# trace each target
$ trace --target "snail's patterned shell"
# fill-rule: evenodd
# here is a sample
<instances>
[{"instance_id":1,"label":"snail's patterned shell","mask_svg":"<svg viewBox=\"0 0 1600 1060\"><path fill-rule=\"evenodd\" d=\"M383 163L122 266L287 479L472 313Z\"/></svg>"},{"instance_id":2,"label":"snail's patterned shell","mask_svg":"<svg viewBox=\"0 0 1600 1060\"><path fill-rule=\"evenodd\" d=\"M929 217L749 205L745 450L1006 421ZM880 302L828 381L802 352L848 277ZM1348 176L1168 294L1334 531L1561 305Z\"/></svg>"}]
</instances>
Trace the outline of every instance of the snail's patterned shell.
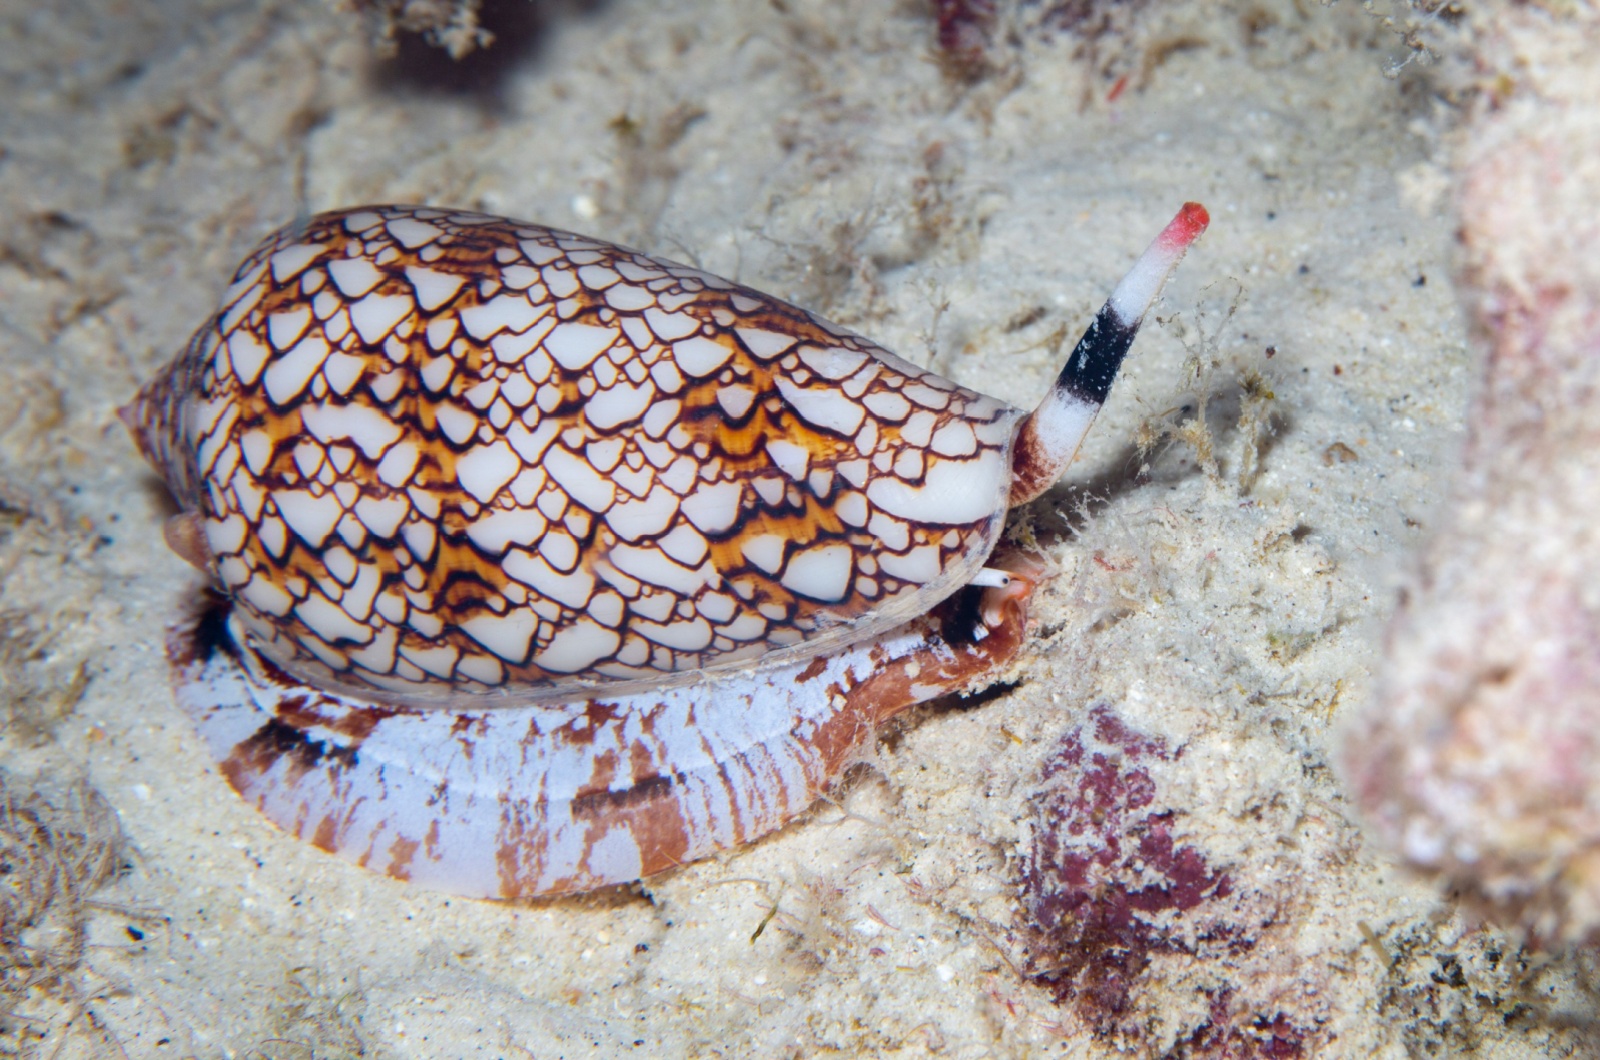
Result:
<instances>
[{"instance_id":1,"label":"snail's patterned shell","mask_svg":"<svg viewBox=\"0 0 1600 1060\"><path fill-rule=\"evenodd\" d=\"M512 689L521 701L653 687L691 673L788 653L814 654L905 621L968 580L993 547L1004 512L1016 410L910 365L870 342L757 292L693 269L569 233L477 214L404 206L329 213L271 236L241 265L219 311L147 397L178 426L143 434L186 509L197 511L214 568L262 652L289 672L322 685L413 703L463 701Z\"/></svg>"}]
</instances>

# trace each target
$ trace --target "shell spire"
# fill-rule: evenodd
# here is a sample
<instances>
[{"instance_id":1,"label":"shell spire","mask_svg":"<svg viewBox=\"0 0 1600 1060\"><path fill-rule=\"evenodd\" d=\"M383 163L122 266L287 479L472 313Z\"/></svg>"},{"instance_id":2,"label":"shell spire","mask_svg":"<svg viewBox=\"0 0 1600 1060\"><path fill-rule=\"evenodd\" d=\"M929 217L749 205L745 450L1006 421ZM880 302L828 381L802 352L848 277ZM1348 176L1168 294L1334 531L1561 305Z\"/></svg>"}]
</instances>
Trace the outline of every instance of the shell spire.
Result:
<instances>
[{"instance_id":1,"label":"shell spire","mask_svg":"<svg viewBox=\"0 0 1600 1060\"><path fill-rule=\"evenodd\" d=\"M1019 428L1013 452L1013 475L1008 503L1013 506L1033 501L1055 483L1070 465L1105 400L1144 317L1191 244L1208 228L1210 218L1202 204L1187 202L1122 279L1081 338L1049 393Z\"/></svg>"}]
</instances>

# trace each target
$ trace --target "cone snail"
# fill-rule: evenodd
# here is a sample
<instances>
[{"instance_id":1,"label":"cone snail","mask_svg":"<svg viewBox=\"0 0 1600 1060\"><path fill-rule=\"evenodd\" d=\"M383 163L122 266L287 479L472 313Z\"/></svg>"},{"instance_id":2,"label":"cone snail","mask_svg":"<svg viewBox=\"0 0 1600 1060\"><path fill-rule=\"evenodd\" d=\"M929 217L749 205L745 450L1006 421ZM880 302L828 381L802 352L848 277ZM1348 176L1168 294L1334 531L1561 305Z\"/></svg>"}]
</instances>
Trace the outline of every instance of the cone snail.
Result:
<instances>
[{"instance_id":1,"label":"cone snail","mask_svg":"<svg viewBox=\"0 0 1600 1060\"><path fill-rule=\"evenodd\" d=\"M1209 216L1187 203L1114 290L1039 406L1030 414L952 383L802 309L702 271L583 236L471 211L380 205L325 213L270 235L241 264L214 317L121 414L178 503L166 540L215 582L214 598L168 636L177 695L231 786L282 829L374 870L459 894L494 897L550 896L631 881L756 838L804 811L886 719L911 704L990 683L1021 649L1036 568L990 559L1009 508L1040 496L1072 462L1151 303Z\"/></svg>"}]
</instances>

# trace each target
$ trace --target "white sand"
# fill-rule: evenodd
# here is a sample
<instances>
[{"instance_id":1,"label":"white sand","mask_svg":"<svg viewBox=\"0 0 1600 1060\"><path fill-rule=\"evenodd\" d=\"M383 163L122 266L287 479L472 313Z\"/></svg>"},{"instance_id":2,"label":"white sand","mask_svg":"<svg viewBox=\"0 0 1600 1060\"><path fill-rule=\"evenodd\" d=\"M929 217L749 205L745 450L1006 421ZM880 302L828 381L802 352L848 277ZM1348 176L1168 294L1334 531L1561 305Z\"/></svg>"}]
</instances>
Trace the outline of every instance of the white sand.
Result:
<instances>
[{"instance_id":1,"label":"white sand","mask_svg":"<svg viewBox=\"0 0 1600 1060\"><path fill-rule=\"evenodd\" d=\"M1568 1056L1592 1011L1575 958L1527 957L1492 930L1475 929L1364 842L1330 770L1339 720L1367 695L1379 630L1449 474L1474 373L1454 301L1441 137L1451 116L1421 71L1381 76L1401 50L1357 8L1192 6L1144 13L1136 40L1102 39L1098 59L1135 75L1119 99L1069 38L1032 36L998 50L1002 69L971 88L945 80L931 54L933 27L923 3L665 4L618 0L588 14L554 13L489 96L430 94L375 75L358 22L313 0L271 8L218 3L23 5L0 12L0 374L0 556L5 768L62 783L85 774L117 810L137 855L132 873L99 896L86 962L66 977L91 1015L64 1032L65 1007L36 993L29 1003L67 1055L175 1056L1079 1056L1219 1053L1203 1032L1234 1030L1236 1056L1280 1015L1305 1056ZM160 633L200 582L160 541L166 502L112 413L187 338L250 244L298 212L378 200L450 203L539 220L676 256L809 305L966 384L1030 406L1056 372L1053 333L1079 330L1135 255L1186 198L1206 203L1214 218L1143 335L1073 477L1025 514L1063 571L1037 602L1041 629L1010 691L974 707L920 710L833 806L749 849L654 880L638 891L520 906L453 900L370 875L286 838L232 797L171 700ZM1173 833L1231 879L1233 895L1168 922L1174 938L1218 924L1241 932L1239 946L1156 954L1132 987L1122 1032L1099 1031L1012 971L1028 956L1015 882L1040 761L1096 700L1181 753L1150 768ZM1171 440L1141 479L1132 443L1142 420L1194 401L1206 390L1220 467L1214 482ZM1254 370L1273 394L1257 478L1248 474L1240 379ZM1220 366L1199 389L1182 372L1204 335ZM46 1028L0 1015L6 1048Z\"/></svg>"}]
</instances>

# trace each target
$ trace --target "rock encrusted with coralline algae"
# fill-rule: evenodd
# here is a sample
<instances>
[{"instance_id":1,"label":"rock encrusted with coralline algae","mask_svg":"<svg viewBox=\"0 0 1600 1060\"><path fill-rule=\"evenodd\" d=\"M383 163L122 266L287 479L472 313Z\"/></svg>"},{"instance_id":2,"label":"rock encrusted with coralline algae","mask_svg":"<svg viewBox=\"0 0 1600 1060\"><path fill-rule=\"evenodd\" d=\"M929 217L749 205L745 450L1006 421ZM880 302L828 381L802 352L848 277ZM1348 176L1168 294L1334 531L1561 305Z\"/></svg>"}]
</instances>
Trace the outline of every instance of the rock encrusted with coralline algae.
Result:
<instances>
[{"instance_id":1,"label":"rock encrusted with coralline algae","mask_svg":"<svg viewBox=\"0 0 1600 1060\"><path fill-rule=\"evenodd\" d=\"M1589 6L1552 11L1508 4L1477 16L1479 94L1462 142L1458 204L1464 259L1463 291L1487 365L1470 416L1464 463L1447 527L1432 544L1391 628L1380 692L1346 743L1345 769L1369 818L1412 865L1439 873L1453 889L1496 917L1548 942L1600 935L1600 188L1600 16Z\"/></svg>"}]
</instances>

